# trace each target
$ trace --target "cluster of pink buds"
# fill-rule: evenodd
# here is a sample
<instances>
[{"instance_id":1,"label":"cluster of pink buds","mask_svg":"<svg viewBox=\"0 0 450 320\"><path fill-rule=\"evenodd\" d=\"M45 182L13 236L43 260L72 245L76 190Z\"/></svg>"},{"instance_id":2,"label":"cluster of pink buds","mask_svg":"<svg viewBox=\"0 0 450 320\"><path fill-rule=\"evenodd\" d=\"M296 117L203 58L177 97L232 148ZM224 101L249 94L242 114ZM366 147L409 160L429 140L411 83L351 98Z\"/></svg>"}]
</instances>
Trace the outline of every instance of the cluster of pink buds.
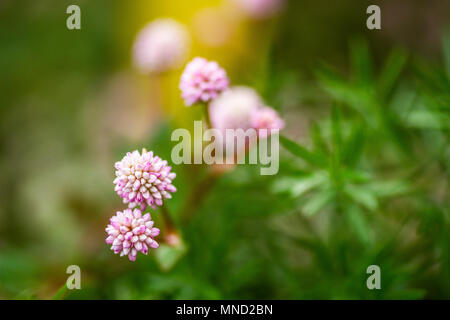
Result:
<instances>
[{"instance_id":1,"label":"cluster of pink buds","mask_svg":"<svg viewBox=\"0 0 450 320\"><path fill-rule=\"evenodd\" d=\"M149 248L157 248L158 244L153 238L159 234L159 229L153 227L153 221L151 221L149 212L143 216L141 210L135 207L139 206L143 211L148 206L155 208L163 205L163 200L171 198L171 194L177 190L173 185L171 181L175 178L176 174L172 172L166 161L143 149L141 153L136 150L132 152L128 152L123 159L115 164L116 171L115 190L129 208L122 212L118 210L117 214L110 219L110 223L105 230L108 234L106 242L112 245L111 249L122 256L127 254L131 261L135 261L137 252L147 254Z\"/></svg>"},{"instance_id":2,"label":"cluster of pink buds","mask_svg":"<svg viewBox=\"0 0 450 320\"><path fill-rule=\"evenodd\" d=\"M219 66L217 62L213 61L209 61L203 58L197 57L187 64L181 77L179 87L186 106L190 106L199 102L207 103L211 123L213 127L222 131L229 129L247 129L252 128L257 130L260 138L266 138L272 129L276 130L280 130L284 128L284 122L275 110L265 105L260 97L253 89L241 86L233 87L229 88L229 80L224 69Z\"/></svg>"},{"instance_id":3,"label":"cluster of pink buds","mask_svg":"<svg viewBox=\"0 0 450 320\"><path fill-rule=\"evenodd\" d=\"M175 178L176 174L171 172L171 167L167 165L167 161L163 160L157 156L153 156L153 152L147 152L144 148L141 155L138 151L128 152L121 161L115 163L116 173L116 178L114 181L116 192L131 209L139 205L143 211L146 209L147 205L156 208L156 205L161 206L164 198L171 199L171 193L177 190L172 184L172 180Z\"/></svg>"},{"instance_id":4,"label":"cluster of pink buds","mask_svg":"<svg viewBox=\"0 0 450 320\"><path fill-rule=\"evenodd\" d=\"M197 57L187 64L181 77L180 85L180 89L182 92L182 97L188 107L196 103L203 102L208 102L217 97L219 93L227 89L229 84L229 81L225 70L220 67L216 61L209 61L203 58Z\"/></svg>"},{"instance_id":5,"label":"cluster of pink buds","mask_svg":"<svg viewBox=\"0 0 450 320\"><path fill-rule=\"evenodd\" d=\"M152 227L154 224L149 213L142 215L141 210L137 209L132 210L128 208L123 211L118 211L117 214L110 219L110 223L106 229L108 236L106 239L106 243L112 245L111 249L117 254L120 253L120 256L127 255L130 261L135 261L138 251L146 255L148 252L149 248L158 248L158 244L153 238L160 234L160 229Z\"/></svg>"},{"instance_id":6,"label":"cluster of pink buds","mask_svg":"<svg viewBox=\"0 0 450 320\"><path fill-rule=\"evenodd\" d=\"M242 86L232 87L223 93L210 103L209 110L212 126L224 132L227 129L242 129L246 130L252 128L257 130L259 138L266 138L272 129L279 130L284 129L284 122L275 110L265 105L263 101L256 91L250 88Z\"/></svg>"},{"instance_id":7,"label":"cluster of pink buds","mask_svg":"<svg viewBox=\"0 0 450 320\"><path fill-rule=\"evenodd\" d=\"M159 229L154 227L149 213L142 215L142 211L149 207L154 209L158 206L162 206L165 199L170 199L176 190L172 182L176 176L166 161L143 149L141 154L138 150L128 153L119 161L115 163L116 177L113 182L117 193L129 207L123 211L119 211L110 219L110 223L105 229L108 235L105 242L110 244L113 251L121 256L127 255L130 261L135 261L138 251L146 255L150 248L158 248L158 243L153 239L160 233ZM187 64L181 78L179 86L182 92L182 96L187 107L200 102L205 103L208 108L212 125L219 130L232 129L247 129L252 128L258 130L260 138L266 137L269 131L261 129L282 129L284 125L283 121L275 110L264 105L263 101L253 89L244 87L229 88L229 80L225 71L217 62L197 57ZM135 45L135 58L138 65L144 70L151 72L161 72L169 68L172 62L179 58L175 55L167 55L167 48L179 48L184 30L174 22L169 20L153 22L146 29L141 32ZM171 40L167 38L169 34L173 35Z\"/></svg>"}]
</instances>

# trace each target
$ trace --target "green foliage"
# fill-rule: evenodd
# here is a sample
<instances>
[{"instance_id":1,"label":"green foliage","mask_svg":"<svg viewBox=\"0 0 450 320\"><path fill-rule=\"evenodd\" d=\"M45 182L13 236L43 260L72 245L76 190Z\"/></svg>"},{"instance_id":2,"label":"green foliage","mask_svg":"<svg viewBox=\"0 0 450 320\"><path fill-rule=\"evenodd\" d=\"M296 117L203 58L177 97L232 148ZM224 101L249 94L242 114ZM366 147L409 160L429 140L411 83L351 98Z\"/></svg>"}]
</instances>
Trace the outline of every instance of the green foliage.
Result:
<instances>
[{"instance_id":1,"label":"green foliage","mask_svg":"<svg viewBox=\"0 0 450 320\"><path fill-rule=\"evenodd\" d=\"M310 133L312 146L307 148L285 137L280 138L281 145L294 156L302 160L297 173L288 172L274 182L273 191L299 200L293 214L305 216L297 219L299 228L309 230L310 237L299 236L301 232L285 233L287 237L312 254L314 261L311 265L318 267L315 284L309 289L318 290L317 298L325 294L316 288L326 287L326 283L333 283L333 287L326 296L336 298L350 298L357 297L414 299L435 296L422 287L433 288L438 296L448 289L448 235L449 231L448 212L440 212L433 209L424 210L423 200L435 198L433 183L442 183L443 188L437 208L448 207L448 143L448 132L444 131L448 123L448 77L444 74L423 64L413 65L421 80L413 90L410 85L402 86L395 85L406 62L406 55L403 50L394 49L387 58L378 77L375 78L368 48L363 42L353 42L351 48L351 53L354 78L348 82L327 68L321 67L317 73L320 82L337 103L331 109L331 116L312 126ZM364 267L375 263L389 274L383 273L383 294L365 292L362 287L355 286L354 279L363 278ZM413 150L436 150L436 145L442 147L440 156L426 157L427 161L442 164L443 171L431 172L422 168L423 155ZM403 243L400 237L415 231L423 235L425 224L428 231L437 233L430 240L420 239ZM391 153L390 145L393 140L396 147L393 158L374 157L373 148L383 148ZM404 97L412 94L417 97L413 103L403 102L409 106L407 110L397 99L396 93ZM431 135L438 139L425 142L420 135ZM434 247L438 251L431 255L424 247ZM328 221L327 228L318 228L324 219ZM437 270L431 271L431 265L433 260ZM423 226L417 230L417 223ZM438 278L444 281L441 285Z\"/></svg>"},{"instance_id":2,"label":"green foliage","mask_svg":"<svg viewBox=\"0 0 450 320\"><path fill-rule=\"evenodd\" d=\"M157 227L161 226L160 247L132 263L113 254L104 242L108 216L124 207L112 189L113 163L127 151L145 147L170 161L172 130L179 126L169 115L144 113L153 101L134 99L137 91L147 98L149 82L131 72L129 57L132 38L124 26L131 22L115 18L120 1L82 1L83 32L66 31L63 16L69 2L46 6L36 0L20 6L13 1L2 3L0 67L4 75L0 80L3 95L0 110L0 165L2 169L0 203L0 298L17 299L429 299L450 299L450 126L450 36L443 36L442 61L434 60L410 49L388 44L373 37L351 40L349 54L345 54L346 39L361 34L360 18L365 6L354 1L329 2L326 7L292 0L288 6L302 10L287 10L283 19L269 23L249 23L256 33L243 36L249 47L246 53L241 43L222 55L233 83L250 85L259 91L267 104L277 109L288 125L280 137L280 170L276 176L261 176L258 165L240 165L216 179L208 179L206 167L173 164L177 191L166 206L182 242L174 246L163 242L166 232L160 210L151 213ZM81 267L81 290L67 290L65 269L73 263ZM381 266L382 290L367 290L368 265ZM316 57L325 61L308 73ZM214 48L209 59L227 48ZM178 97L170 95L170 110ZM193 214L186 219L184 209ZM167 92L178 92L175 86ZM142 82L142 92L136 89Z\"/></svg>"}]
</instances>

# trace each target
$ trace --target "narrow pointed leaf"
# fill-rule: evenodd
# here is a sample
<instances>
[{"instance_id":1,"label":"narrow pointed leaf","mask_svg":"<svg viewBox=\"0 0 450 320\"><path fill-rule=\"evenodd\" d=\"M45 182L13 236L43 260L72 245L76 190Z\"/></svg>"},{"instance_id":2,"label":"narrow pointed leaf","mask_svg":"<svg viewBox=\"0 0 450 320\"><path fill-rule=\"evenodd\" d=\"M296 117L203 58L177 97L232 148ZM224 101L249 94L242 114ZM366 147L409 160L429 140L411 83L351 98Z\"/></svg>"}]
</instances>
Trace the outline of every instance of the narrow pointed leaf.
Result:
<instances>
[{"instance_id":1,"label":"narrow pointed leaf","mask_svg":"<svg viewBox=\"0 0 450 320\"><path fill-rule=\"evenodd\" d=\"M381 72L378 80L379 84L379 91L382 97L386 97L391 91L403 68L407 60L407 54L402 50L398 49L394 49L390 54L385 63Z\"/></svg>"},{"instance_id":2,"label":"narrow pointed leaf","mask_svg":"<svg viewBox=\"0 0 450 320\"><path fill-rule=\"evenodd\" d=\"M321 210L330 203L333 198L334 194L334 193L328 190L325 190L321 192L316 194L306 201L303 207L303 212L307 215L313 215L320 211Z\"/></svg>"},{"instance_id":3,"label":"narrow pointed leaf","mask_svg":"<svg viewBox=\"0 0 450 320\"><path fill-rule=\"evenodd\" d=\"M318 154L311 152L304 147L289 139L281 135L280 136L280 141L281 145L294 155L302 159L310 164L318 167L322 167L327 165L327 161L324 157Z\"/></svg>"}]
</instances>

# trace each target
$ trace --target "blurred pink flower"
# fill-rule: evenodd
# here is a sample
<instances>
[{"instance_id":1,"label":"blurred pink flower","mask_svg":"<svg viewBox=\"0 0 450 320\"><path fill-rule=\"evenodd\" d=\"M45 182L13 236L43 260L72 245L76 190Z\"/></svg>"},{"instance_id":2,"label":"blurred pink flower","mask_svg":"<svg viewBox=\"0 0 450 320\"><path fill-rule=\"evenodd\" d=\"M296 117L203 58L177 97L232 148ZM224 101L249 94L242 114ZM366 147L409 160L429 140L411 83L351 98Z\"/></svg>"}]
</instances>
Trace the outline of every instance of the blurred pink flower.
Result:
<instances>
[{"instance_id":1,"label":"blurred pink flower","mask_svg":"<svg viewBox=\"0 0 450 320\"><path fill-rule=\"evenodd\" d=\"M248 87L242 86L233 87L219 95L216 99L211 102L209 106L209 112L212 126L225 133L225 129L242 129L246 130L250 128L258 130L260 137L266 137L265 132L258 129L268 129L270 135L270 129L277 129L281 130L284 126L284 122L275 110L267 106L264 106L264 103L256 91Z\"/></svg>"},{"instance_id":2,"label":"blurred pink flower","mask_svg":"<svg viewBox=\"0 0 450 320\"><path fill-rule=\"evenodd\" d=\"M140 205L143 211L148 205L154 208L158 205L161 206L164 198L171 199L171 192L175 192L176 188L172 185L172 181L177 175L171 171L171 167L167 165L167 161L163 160L149 152L143 149L141 154L136 150L132 152L128 152L121 161L115 163L116 173L116 179L114 180L115 190L119 196L123 198L123 203L128 203L130 208Z\"/></svg>"},{"instance_id":3,"label":"blurred pink flower","mask_svg":"<svg viewBox=\"0 0 450 320\"><path fill-rule=\"evenodd\" d=\"M236 86L238 87L233 87L219 95L216 99L211 102L209 106L209 111L211 123L213 127L223 131L226 129L238 129L240 128L245 130L252 127L251 120L251 115L263 105L263 103L256 91L250 88L242 86Z\"/></svg>"},{"instance_id":4,"label":"blurred pink flower","mask_svg":"<svg viewBox=\"0 0 450 320\"><path fill-rule=\"evenodd\" d=\"M187 64L185 69L182 74L179 87L182 92L182 97L184 100L186 105L189 106L198 102L207 102L217 97L218 94L228 88L229 81L225 70L220 67L216 61L209 61L203 58L197 57Z\"/></svg>"},{"instance_id":5,"label":"blurred pink flower","mask_svg":"<svg viewBox=\"0 0 450 320\"><path fill-rule=\"evenodd\" d=\"M155 20L144 27L138 34L133 47L133 58L135 66L143 73L161 73L181 66L186 59L190 41L188 32L186 27L172 19L165 18Z\"/></svg>"},{"instance_id":6,"label":"blurred pink flower","mask_svg":"<svg viewBox=\"0 0 450 320\"><path fill-rule=\"evenodd\" d=\"M120 253L120 256L128 255L129 261L135 261L138 251L146 255L148 252L149 248L158 248L159 244L153 239L160 233L160 229L152 227L154 224L149 213L142 215L141 210L137 209L125 209L123 212L119 211L110 219L110 223L105 230L109 236L106 239L106 243L112 245L111 249L116 254Z\"/></svg>"},{"instance_id":7,"label":"blurred pink flower","mask_svg":"<svg viewBox=\"0 0 450 320\"><path fill-rule=\"evenodd\" d=\"M282 8L284 4L284 0L232 0L244 13L252 18L259 19L269 18L279 12Z\"/></svg>"},{"instance_id":8,"label":"blurred pink flower","mask_svg":"<svg viewBox=\"0 0 450 320\"><path fill-rule=\"evenodd\" d=\"M258 130L258 134L260 138L264 138L270 135L270 130L273 129L280 130L284 128L284 121L280 118L278 114L275 110L267 106L262 108L255 110L251 116L251 123L252 127ZM268 129L266 130L260 130L262 129Z\"/></svg>"}]
</instances>

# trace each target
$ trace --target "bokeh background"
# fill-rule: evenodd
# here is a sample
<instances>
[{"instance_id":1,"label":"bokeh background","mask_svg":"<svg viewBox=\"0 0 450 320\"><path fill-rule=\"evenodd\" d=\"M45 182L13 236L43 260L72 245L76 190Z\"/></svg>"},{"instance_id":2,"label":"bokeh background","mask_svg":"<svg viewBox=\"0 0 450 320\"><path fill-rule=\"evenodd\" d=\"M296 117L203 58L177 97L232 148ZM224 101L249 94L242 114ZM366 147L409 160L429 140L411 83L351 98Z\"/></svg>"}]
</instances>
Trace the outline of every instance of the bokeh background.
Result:
<instances>
[{"instance_id":1,"label":"bokeh background","mask_svg":"<svg viewBox=\"0 0 450 320\"><path fill-rule=\"evenodd\" d=\"M450 38L446 32L450 21L450 2L437 0L403 0L381 1L382 30L366 29L366 9L373 1L342 0L333 2L322 0L284 1L284 9L271 17L258 20L247 15L232 0L155 1L0 0L0 190L0 299L450 299L449 133L450 119ZM151 215L162 230L161 247L133 263L112 253L104 242L109 217L124 206L113 190L114 165L126 152L145 147L170 161L172 129L184 127L192 130L193 120L202 117L198 109L184 107L178 88L180 69L157 78L141 75L131 64L131 50L136 34L145 24L159 17L171 17L188 26L192 43L189 57L201 56L217 61L226 69L233 84L253 86L268 104L279 111L287 126L282 134L296 143L283 142L279 175L261 177L258 166L240 166L214 182L202 180L204 169L186 165L175 166L177 194L166 204L177 228L178 245L163 244L165 232L158 209ZM79 265L82 273L81 290L65 291L67 265ZM77 3L81 9L81 30L66 29L66 7ZM368 290L366 268L373 264L381 266L382 290Z\"/></svg>"}]
</instances>

